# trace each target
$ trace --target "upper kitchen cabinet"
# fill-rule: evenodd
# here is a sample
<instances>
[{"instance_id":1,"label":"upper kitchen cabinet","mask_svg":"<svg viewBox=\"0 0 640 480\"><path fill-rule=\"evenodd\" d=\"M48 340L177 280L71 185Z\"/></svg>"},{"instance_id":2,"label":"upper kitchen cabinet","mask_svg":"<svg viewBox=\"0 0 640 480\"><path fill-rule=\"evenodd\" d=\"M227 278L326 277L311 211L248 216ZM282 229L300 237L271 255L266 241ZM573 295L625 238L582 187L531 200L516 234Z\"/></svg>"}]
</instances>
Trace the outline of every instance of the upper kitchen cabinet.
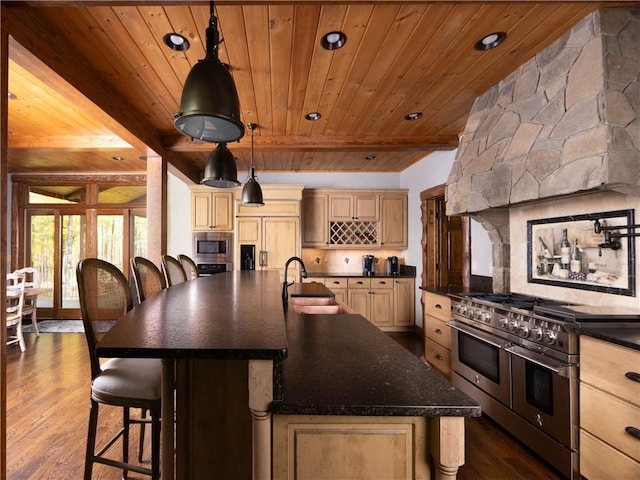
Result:
<instances>
[{"instance_id":1,"label":"upper kitchen cabinet","mask_svg":"<svg viewBox=\"0 0 640 480\"><path fill-rule=\"evenodd\" d=\"M193 231L233 231L233 192L227 191L222 191L208 187L202 188L192 187L191 192L191 223Z\"/></svg>"},{"instance_id":2,"label":"upper kitchen cabinet","mask_svg":"<svg viewBox=\"0 0 640 480\"><path fill-rule=\"evenodd\" d=\"M380 196L380 245L384 248L406 248L408 245L408 201L406 193L385 193Z\"/></svg>"},{"instance_id":3,"label":"upper kitchen cabinet","mask_svg":"<svg viewBox=\"0 0 640 480\"><path fill-rule=\"evenodd\" d=\"M304 189L302 212L303 248L406 248L408 244L407 223L407 190L368 190Z\"/></svg>"},{"instance_id":4,"label":"upper kitchen cabinet","mask_svg":"<svg viewBox=\"0 0 640 480\"><path fill-rule=\"evenodd\" d=\"M379 220L379 196L375 193L364 192L358 193L350 193L347 191L340 193L334 193L329 196L329 221L365 221L374 222Z\"/></svg>"}]
</instances>

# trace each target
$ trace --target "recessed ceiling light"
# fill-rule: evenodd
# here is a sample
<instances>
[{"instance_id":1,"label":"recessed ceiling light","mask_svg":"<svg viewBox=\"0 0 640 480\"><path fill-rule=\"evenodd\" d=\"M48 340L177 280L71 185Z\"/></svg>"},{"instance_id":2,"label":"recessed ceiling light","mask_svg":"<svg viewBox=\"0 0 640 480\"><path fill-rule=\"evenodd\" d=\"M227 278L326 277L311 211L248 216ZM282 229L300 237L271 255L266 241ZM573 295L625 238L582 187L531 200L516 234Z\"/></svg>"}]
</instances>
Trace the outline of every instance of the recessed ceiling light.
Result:
<instances>
[{"instance_id":1,"label":"recessed ceiling light","mask_svg":"<svg viewBox=\"0 0 640 480\"><path fill-rule=\"evenodd\" d=\"M405 120L410 121L417 120L422 117L422 112L414 112L407 114L404 118Z\"/></svg>"},{"instance_id":2,"label":"recessed ceiling light","mask_svg":"<svg viewBox=\"0 0 640 480\"><path fill-rule=\"evenodd\" d=\"M369 155L364 158L367 160L374 160L376 157L376 155Z\"/></svg>"},{"instance_id":3,"label":"recessed ceiling light","mask_svg":"<svg viewBox=\"0 0 640 480\"><path fill-rule=\"evenodd\" d=\"M190 45L186 37L177 33L169 33L163 36L163 40L166 45L173 50L178 51L187 51Z\"/></svg>"},{"instance_id":4,"label":"recessed ceiling light","mask_svg":"<svg viewBox=\"0 0 640 480\"><path fill-rule=\"evenodd\" d=\"M312 121L316 121L320 119L321 118L321 114L318 112L310 112L305 115L305 119Z\"/></svg>"},{"instance_id":5,"label":"recessed ceiling light","mask_svg":"<svg viewBox=\"0 0 640 480\"><path fill-rule=\"evenodd\" d=\"M476 43L474 47L476 50L483 51L495 48L503 42L506 38L506 33L502 32L494 32L482 38Z\"/></svg>"},{"instance_id":6,"label":"recessed ceiling light","mask_svg":"<svg viewBox=\"0 0 640 480\"><path fill-rule=\"evenodd\" d=\"M123 161L124 159L124 157L120 156L113 156L112 159L118 161Z\"/></svg>"},{"instance_id":7,"label":"recessed ceiling light","mask_svg":"<svg viewBox=\"0 0 640 480\"><path fill-rule=\"evenodd\" d=\"M328 50L334 50L342 47L346 42L346 35L342 32L338 31L334 31L324 35L321 40L322 47Z\"/></svg>"},{"instance_id":8,"label":"recessed ceiling light","mask_svg":"<svg viewBox=\"0 0 640 480\"><path fill-rule=\"evenodd\" d=\"M18 97L14 94L10 92L8 92L8 99L11 100L16 100Z\"/></svg>"}]
</instances>

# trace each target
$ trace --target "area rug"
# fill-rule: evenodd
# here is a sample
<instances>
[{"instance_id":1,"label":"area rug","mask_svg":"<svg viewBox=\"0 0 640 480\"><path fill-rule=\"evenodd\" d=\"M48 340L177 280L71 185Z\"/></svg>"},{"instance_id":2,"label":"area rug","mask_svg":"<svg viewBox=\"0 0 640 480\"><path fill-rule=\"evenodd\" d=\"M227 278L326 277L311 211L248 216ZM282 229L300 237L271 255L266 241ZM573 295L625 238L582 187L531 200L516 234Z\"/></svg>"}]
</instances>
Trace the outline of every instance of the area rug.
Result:
<instances>
[{"instance_id":1,"label":"area rug","mask_svg":"<svg viewBox=\"0 0 640 480\"><path fill-rule=\"evenodd\" d=\"M79 320L42 320L38 322L39 333L84 333L83 321ZM102 321L97 329L99 333L103 333L109 330L117 321ZM23 332L28 333L34 333L33 325L25 325L23 328Z\"/></svg>"}]
</instances>

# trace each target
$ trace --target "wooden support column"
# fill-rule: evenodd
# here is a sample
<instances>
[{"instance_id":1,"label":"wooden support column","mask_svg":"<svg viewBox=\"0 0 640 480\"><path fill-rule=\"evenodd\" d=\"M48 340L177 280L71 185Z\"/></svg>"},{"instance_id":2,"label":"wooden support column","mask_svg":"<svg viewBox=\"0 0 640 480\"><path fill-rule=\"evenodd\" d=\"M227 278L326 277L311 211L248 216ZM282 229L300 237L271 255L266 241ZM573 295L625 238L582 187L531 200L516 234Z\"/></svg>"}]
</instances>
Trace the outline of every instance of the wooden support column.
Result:
<instances>
[{"instance_id":1,"label":"wooden support column","mask_svg":"<svg viewBox=\"0 0 640 480\"><path fill-rule=\"evenodd\" d=\"M268 480L272 479L271 464L272 455L271 436L272 415L270 410L273 399L273 360L249 360L249 406L252 416L252 476L253 480Z\"/></svg>"},{"instance_id":2,"label":"wooden support column","mask_svg":"<svg viewBox=\"0 0 640 480\"><path fill-rule=\"evenodd\" d=\"M431 440L431 452L435 465L435 480L456 480L458 468L463 465L465 461L465 446L464 417L435 417L430 420Z\"/></svg>"},{"instance_id":3,"label":"wooden support column","mask_svg":"<svg viewBox=\"0 0 640 480\"><path fill-rule=\"evenodd\" d=\"M8 236L7 225L7 191L8 179L7 148L8 134L7 130L8 112L7 100L8 94L8 33L0 28L0 94L5 101L0 102L0 251L0 277L5 279L7 263L7 240ZM0 439L0 480L6 479L6 386L6 311L2 308L0 335ZM0 303L5 304L6 300L6 292L3 287L0 294Z\"/></svg>"},{"instance_id":4,"label":"wooden support column","mask_svg":"<svg viewBox=\"0 0 640 480\"><path fill-rule=\"evenodd\" d=\"M168 228L167 209L167 163L164 158L151 153L147 158L147 205L148 245L147 258L153 261L156 265L160 265L161 256L167 252L167 232Z\"/></svg>"}]
</instances>

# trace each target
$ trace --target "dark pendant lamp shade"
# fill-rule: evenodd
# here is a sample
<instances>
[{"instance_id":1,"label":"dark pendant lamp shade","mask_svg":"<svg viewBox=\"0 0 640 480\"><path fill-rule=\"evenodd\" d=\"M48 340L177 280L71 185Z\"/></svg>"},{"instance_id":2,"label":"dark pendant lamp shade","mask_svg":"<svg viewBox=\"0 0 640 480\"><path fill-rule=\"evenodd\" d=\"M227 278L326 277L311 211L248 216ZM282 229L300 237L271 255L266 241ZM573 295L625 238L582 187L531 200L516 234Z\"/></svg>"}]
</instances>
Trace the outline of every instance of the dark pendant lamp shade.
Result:
<instances>
[{"instance_id":1,"label":"dark pendant lamp shade","mask_svg":"<svg viewBox=\"0 0 640 480\"><path fill-rule=\"evenodd\" d=\"M186 136L208 142L218 143L236 141L244 135L244 126L240 121L240 110L238 94L233 79L229 70L218 58L219 35L217 25L217 19L213 14L213 1L209 9L211 13L209 26L206 30L206 40L207 44L206 57L198 62L191 70L186 79L181 98L180 112L175 115L174 124L178 131Z\"/></svg>"},{"instance_id":2,"label":"dark pendant lamp shade","mask_svg":"<svg viewBox=\"0 0 640 480\"><path fill-rule=\"evenodd\" d=\"M234 157L227 147L225 143L221 143L210 153L205 167L204 174L201 184L213 187L230 188L241 185L237 178L237 169Z\"/></svg>"},{"instance_id":3,"label":"dark pendant lamp shade","mask_svg":"<svg viewBox=\"0 0 640 480\"><path fill-rule=\"evenodd\" d=\"M253 155L254 151L253 135L253 131L258 125L254 123L251 123L246 126L251 132L251 163L249 171L249 178L243 187L241 199L241 204L245 206L252 206L257 207L264 206L263 194L261 187L257 181L255 175L255 168Z\"/></svg>"}]
</instances>

